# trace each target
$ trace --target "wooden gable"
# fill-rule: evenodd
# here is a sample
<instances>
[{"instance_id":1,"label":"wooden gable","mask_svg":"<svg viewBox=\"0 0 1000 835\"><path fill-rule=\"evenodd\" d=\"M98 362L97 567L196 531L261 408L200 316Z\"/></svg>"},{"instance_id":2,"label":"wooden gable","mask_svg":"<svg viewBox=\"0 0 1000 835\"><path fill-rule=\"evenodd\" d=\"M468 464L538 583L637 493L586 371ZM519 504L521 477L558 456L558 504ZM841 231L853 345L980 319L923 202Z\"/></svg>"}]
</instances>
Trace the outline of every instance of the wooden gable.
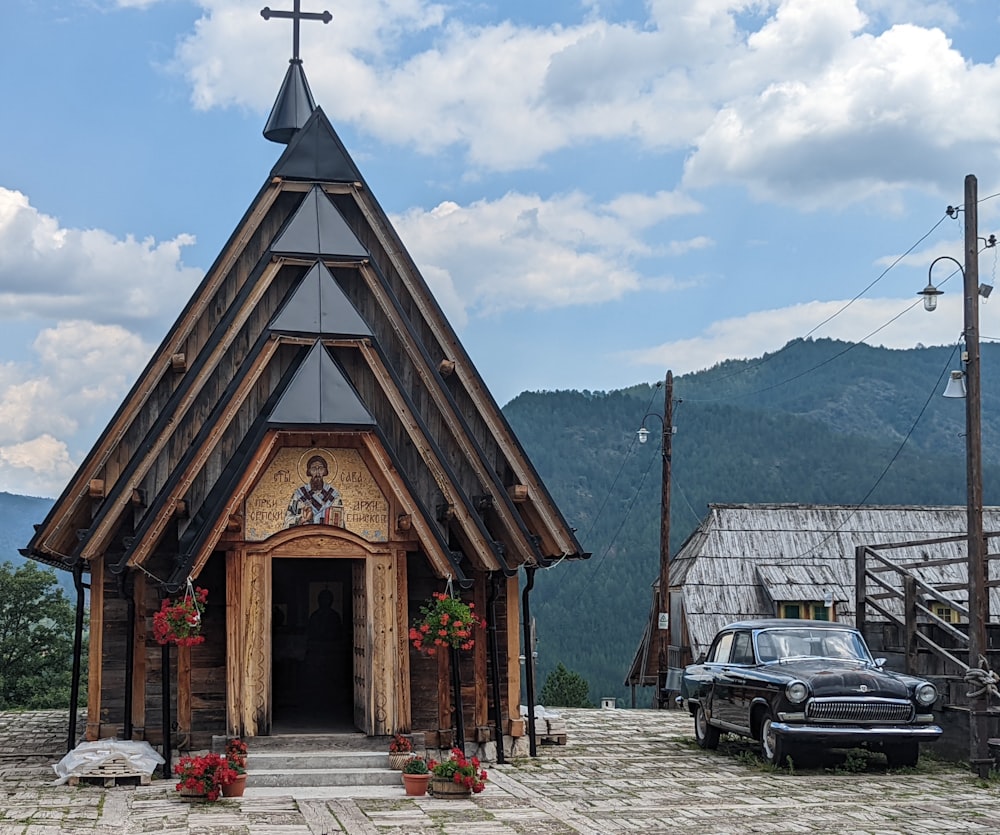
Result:
<instances>
[{"instance_id":1,"label":"wooden gable","mask_svg":"<svg viewBox=\"0 0 1000 835\"><path fill-rule=\"evenodd\" d=\"M63 567L100 558L117 570L158 561L155 573L175 589L199 566L240 519L245 496L278 448L293 435L311 434L321 443L362 448L403 516L416 521L412 533L439 576L464 577L473 570L513 572L520 566L582 556L579 546L412 261L321 109L294 137L200 286L26 549L34 558Z\"/></svg>"}]
</instances>

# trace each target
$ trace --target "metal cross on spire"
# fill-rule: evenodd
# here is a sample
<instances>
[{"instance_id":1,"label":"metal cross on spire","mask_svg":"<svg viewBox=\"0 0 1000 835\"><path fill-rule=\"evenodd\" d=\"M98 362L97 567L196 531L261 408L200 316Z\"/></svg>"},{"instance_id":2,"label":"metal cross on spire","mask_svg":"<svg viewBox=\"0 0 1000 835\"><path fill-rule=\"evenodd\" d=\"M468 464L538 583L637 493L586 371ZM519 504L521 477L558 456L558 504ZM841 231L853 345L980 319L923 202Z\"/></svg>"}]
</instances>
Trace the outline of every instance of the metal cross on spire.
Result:
<instances>
[{"instance_id":1,"label":"metal cross on spire","mask_svg":"<svg viewBox=\"0 0 1000 835\"><path fill-rule=\"evenodd\" d=\"M320 13L308 12L302 12L300 6L301 0L293 0L293 11L275 11L267 7L263 8L260 13L265 20L276 18L291 19L293 23L293 54L292 61L299 62L300 24L300 20L319 20L326 24L333 20L333 15L327 10Z\"/></svg>"}]
</instances>

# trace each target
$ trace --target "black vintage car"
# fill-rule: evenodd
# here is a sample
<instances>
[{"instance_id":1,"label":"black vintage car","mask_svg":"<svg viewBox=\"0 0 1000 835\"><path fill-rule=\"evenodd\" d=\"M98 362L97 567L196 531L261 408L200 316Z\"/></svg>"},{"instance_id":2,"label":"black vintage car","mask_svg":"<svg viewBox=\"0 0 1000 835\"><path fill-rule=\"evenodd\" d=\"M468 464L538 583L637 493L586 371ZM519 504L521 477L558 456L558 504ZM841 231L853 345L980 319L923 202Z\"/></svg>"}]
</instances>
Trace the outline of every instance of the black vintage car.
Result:
<instances>
[{"instance_id":1,"label":"black vintage car","mask_svg":"<svg viewBox=\"0 0 1000 835\"><path fill-rule=\"evenodd\" d=\"M759 741L762 757L769 763L781 765L798 745L831 748L864 748L884 752L891 767L916 765L920 743L937 739L942 731L934 722L932 708L938 696L935 686L924 680L884 670L881 662L873 659L859 631L849 626L821 621L773 619L729 624L717 634L703 662L688 666L683 673L680 701L694 716L696 741L702 748L715 749L722 732L734 732Z\"/></svg>"}]
</instances>

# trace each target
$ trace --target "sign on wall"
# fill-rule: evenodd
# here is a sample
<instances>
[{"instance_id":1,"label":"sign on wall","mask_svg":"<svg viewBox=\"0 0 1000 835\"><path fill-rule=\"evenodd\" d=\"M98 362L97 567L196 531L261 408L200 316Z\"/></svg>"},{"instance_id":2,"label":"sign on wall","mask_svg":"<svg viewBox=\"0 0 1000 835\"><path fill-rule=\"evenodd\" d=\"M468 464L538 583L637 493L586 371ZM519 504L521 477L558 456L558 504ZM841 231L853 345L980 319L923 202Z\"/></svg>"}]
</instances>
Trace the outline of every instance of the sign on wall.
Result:
<instances>
[{"instance_id":1,"label":"sign on wall","mask_svg":"<svg viewBox=\"0 0 1000 835\"><path fill-rule=\"evenodd\" d=\"M319 525L346 529L370 541L379 542L387 541L389 511L388 503L357 450L287 447L279 451L245 501L245 538L250 541L260 541L282 530L300 526Z\"/></svg>"}]
</instances>

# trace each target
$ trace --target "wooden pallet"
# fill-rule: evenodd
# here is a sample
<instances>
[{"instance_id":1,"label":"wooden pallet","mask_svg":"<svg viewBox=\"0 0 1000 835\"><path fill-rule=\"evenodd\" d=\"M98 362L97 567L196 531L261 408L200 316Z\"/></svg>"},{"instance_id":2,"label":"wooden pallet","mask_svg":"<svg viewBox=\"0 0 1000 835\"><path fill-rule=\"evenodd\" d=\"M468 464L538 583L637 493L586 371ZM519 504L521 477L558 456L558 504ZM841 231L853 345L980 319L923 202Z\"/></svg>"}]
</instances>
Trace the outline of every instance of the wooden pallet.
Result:
<instances>
[{"instance_id":1,"label":"wooden pallet","mask_svg":"<svg viewBox=\"0 0 1000 835\"><path fill-rule=\"evenodd\" d=\"M149 785L151 781L151 775L136 771L126 758L120 755L115 756L95 766L80 774L71 775L68 780L69 786L77 786L81 780L88 781L103 782L104 787L109 788L121 784L119 781L130 781L138 780L139 785Z\"/></svg>"}]
</instances>

